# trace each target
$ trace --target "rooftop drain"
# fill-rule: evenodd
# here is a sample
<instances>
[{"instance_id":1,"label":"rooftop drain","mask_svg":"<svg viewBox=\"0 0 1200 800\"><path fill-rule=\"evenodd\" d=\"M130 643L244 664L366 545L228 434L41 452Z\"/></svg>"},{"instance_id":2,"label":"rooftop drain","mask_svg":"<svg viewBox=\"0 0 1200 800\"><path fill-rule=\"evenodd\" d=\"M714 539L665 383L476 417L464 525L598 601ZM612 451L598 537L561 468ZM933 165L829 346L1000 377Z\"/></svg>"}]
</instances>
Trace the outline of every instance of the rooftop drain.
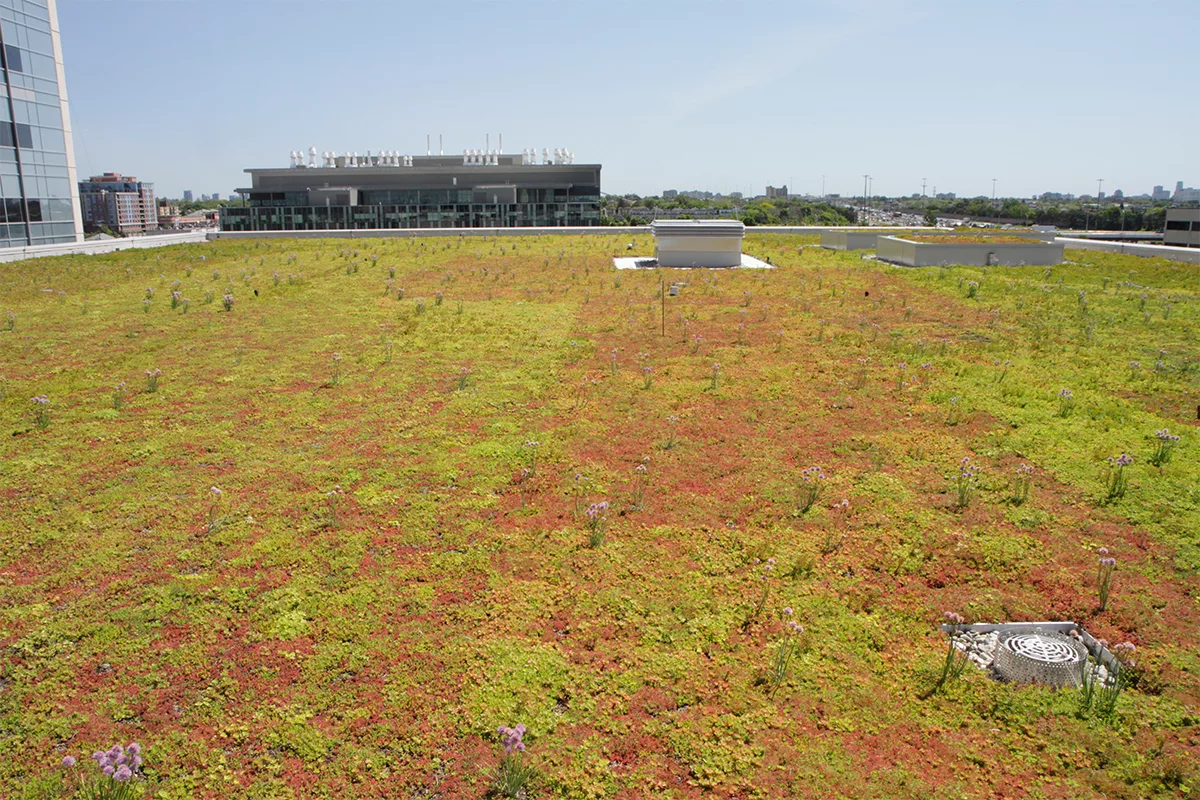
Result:
<instances>
[{"instance_id":1,"label":"rooftop drain","mask_svg":"<svg viewBox=\"0 0 1200 800\"><path fill-rule=\"evenodd\" d=\"M1039 683L1059 687L1076 687L1080 685L1083 667L1088 661L1088 651L1075 640L1058 633L1037 631L1028 633L1010 633L1001 637L995 653L993 665L1000 678L1006 681L1018 683Z\"/></svg>"},{"instance_id":2,"label":"rooftop drain","mask_svg":"<svg viewBox=\"0 0 1200 800\"><path fill-rule=\"evenodd\" d=\"M949 634L955 647L964 652L969 660L998 680L1015 683L1038 683L1058 687L1080 687L1084 668L1091 670L1092 678L1104 686L1109 683L1109 668L1116 660L1114 655L1101 643L1073 622L1035 622L967 625L943 625L942 630Z\"/></svg>"}]
</instances>

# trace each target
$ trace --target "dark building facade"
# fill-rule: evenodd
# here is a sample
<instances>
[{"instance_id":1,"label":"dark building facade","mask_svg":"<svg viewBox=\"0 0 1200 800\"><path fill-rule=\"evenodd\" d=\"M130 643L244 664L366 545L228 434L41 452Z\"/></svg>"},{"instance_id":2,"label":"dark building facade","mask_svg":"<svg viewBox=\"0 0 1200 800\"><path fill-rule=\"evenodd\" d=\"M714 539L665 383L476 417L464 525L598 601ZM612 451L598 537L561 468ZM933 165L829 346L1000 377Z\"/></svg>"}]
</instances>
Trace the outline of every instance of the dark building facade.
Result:
<instances>
[{"instance_id":1,"label":"dark building facade","mask_svg":"<svg viewBox=\"0 0 1200 800\"><path fill-rule=\"evenodd\" d=\"M252 186L237 191L248 199L247 207L223 207L219 223L223 231L260 231L483 227L584 226L600 224L600 164L576 164L563 150L539 164L530 150L523 154L473 153L456 156L401 156L390 152L375 156L323 156L324 166L316 166L312 150L308 164L294 153L292 168L246 170L252 177Z\"/></svg>"},{"instance_id":2,"label":"dark building facade","mask_svg":"<svg viewBox=\"0 0 1200 800\"><path fill-rule=\"evenodd\" d=\"M0 0L0 70L4 95L0 104L0 248L78 242L83 238L60 39L54 0Z\"/></svg>"}]
</instances>

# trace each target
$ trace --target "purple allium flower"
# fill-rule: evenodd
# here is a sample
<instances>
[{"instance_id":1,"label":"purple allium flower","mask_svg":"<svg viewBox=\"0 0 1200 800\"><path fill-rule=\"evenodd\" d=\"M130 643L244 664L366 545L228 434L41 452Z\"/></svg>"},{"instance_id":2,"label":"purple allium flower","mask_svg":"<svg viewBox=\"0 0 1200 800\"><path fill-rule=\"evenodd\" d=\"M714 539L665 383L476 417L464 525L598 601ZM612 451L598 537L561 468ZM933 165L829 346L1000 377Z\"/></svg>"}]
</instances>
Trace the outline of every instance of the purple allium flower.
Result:
<instances>
[{"instance_id":1,"label":"purple allium flower","mask_svg":"<svg viewBox=\"0 0 1200 800\"><path fill-rule=\"evenodd\" d=\"M1060 389L1059 396L1062 398L1067 399L1071 399L1073 396L1073 391L1067 388Z\"/></svg>"},{"instance_id":2,"label":"purple allium flower","mask_svg":"<svg viewBox=\"0 0 1200 800\"><path fill-rule=\"evenodd\" d=\"M68 755L63 758L61 763L64 768L72 768L76 766L76 760L72 755Z\"/></svg>"},{"instance_id":3,"label":"purple allium flower","mask_svg":"<svg viewBox=\"0 0 1200 800\"><path fill-rule=\"evenodd\" d=\"M793 620L788 620L787 626L791 633L798 635L804 633L804 628L799 624Z\"/></svg>"},{"instance_id":4,"label":"purple allium flower","mask_svg":"<svg viewBox=\"0 0 1200 800\"><path fill-rule=\"evenodd\" d=\"M498 733L502 738L502 744L506 754L511 754L515 752L525 752L525 746L523 738L527 727L523 724L519 724L512 728L505 726L499 726Z\"/></svg>"},{"instance_id":5,"label":"purple allium flower","mask_svg":"<svg viewBox=\"0 0 1200 800\"><path fill-rule=\"evenodd\" d=\"M786 607L782 610L784 614L788 616L792 616L794 612L792 608L790 607Z\"/></svg>"},{"instance_id":6,"label":"purple allium flower","mask_svg":"<svg viewBox=\"0 0 1200 800\"><path fill-rule=\"evenodd\" d=\"M1033 472L1033 468L1027 464L1023 464L1016 469L1016 475L1022 476L1031 475Z\"/></svg>"},{"instance_id":7,"label":"purple allium flower","mask_svg":"<svg viewBox=\"0 0 1200 800\"><path fill-rule=\"evenodd\" d=\"M954 625L960 625L964 623L964 618L958 613L950 611L944 612L944 617L949 624Z\"/></svg>"},{"instance_id":8,"label":"purple allium flower","mask_svg":"<svg viewBox=\"0 0 1200 800\"><path fill-rule=\"evenodd\" d=\"M1099 559L1099 564L1103 567L1115 567L1116 559L1109 557Z\"/></svg>"},{"instance_id":9,"label":"purple allium flower","mask_svg":"<svg viewBox=\"0 0 1200 800\"><path fill-rule=\"evenodd\" d=\"M216 486L212 486L209 491L213 496L217 498L221 497L223 493L221 489Z\"/></svg>"},{"instance_id":10,"label":"purple allium flower","mask_svg":"<svg viewBox=\"0 0 1200 800\"><path fill-rule=\"evenodd\" d=\"M1098 555L1102 556L1109 556L1109 550L1105 547L1101 547L1098 551Z\"/></svg>"},{"instance_id":11,"label":"purple allium flower","mask_svg":"<svg viewBox=\"0 0 1200 800\"><path fill-rule=\"evenodd\" d=\"M645 464L640 464L635 468L635 472L641 474L645 474L648 472L647 468Z\"/></svg>"},{"instance_id":12,"label":"purple allium flower","mask_svg":"<svg viewBox=\"0 0 1200 800\"><path fill-rule=\"evenodd\" d=\"M47 395L39 395L31 398L31 402L43 406L49 403Z\"/></svg>"},{"instance_id":13,"label":"purple allium flower","mask_svg":"<svg viewBox=\"0 0 1200 800\"><path fill-rule=\"evenodd\" d=\"M112 776L113 779L118 782L128 782L132 777L133 773L129 766L123 764L116 768Z\"/></svg>"},{"instance_id":14,"label":"purple allium flower","mask_svg":"<svg viewBox=\"0 0 1200 800\"><path fill-rule=\"evenodd\" d=\"M1181 437L1177 435L1170 434L1168 429L1164 428L1155 432L1156 437L1163 441L1179 441Z\"/></svg>"},{"instance_id":15,"label":"purple allium flower","mask_svg":"<svg viewBox=\"0 0 1200 800\"><path fill-rule=\"evenodd\" d=\"M105 775L109 777L114 777L116 769L112 764L107 763L103 765L102 770Z\"/></svg>"}]
</instances>

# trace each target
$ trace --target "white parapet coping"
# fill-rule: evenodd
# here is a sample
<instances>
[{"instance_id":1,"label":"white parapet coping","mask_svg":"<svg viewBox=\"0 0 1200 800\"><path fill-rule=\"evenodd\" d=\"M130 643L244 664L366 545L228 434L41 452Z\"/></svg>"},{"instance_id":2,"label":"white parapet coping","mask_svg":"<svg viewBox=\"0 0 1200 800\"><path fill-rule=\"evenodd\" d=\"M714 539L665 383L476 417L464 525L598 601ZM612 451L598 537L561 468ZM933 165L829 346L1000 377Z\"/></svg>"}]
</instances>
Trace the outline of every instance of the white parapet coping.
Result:
<instances>
[{"instance_id":1,"label":"white parapet coping","mask_svg":"<svg viewBox=\"0 0 1200 800\"><path fill-rule=\"evenodd\" d=\"M876 251L877 258L883 261L913 267L949 265L980 266L1044 266L1061 264L1064 258L1064 246L1057 242L1004 243L998 242L976 243L967 242L953 243L918 242L891 236L879 236Z\"/></svg>"},{"instance_id":2,"label":"white parapet coping","mask_svg":"<svg viewBox=\"0 0 1200 800\"><path fill-rule=\"evenodd\" d=\"M1058 237L1054 241L1068 248L1116 253L1144 257L1156 257L1185 263L1200 264L1200 248L1186 248L1155 244L1138 244L1119 242L1090 240L1067 237Z\"/></svg>"},{"instance_id":3,"label":"white parapet coping","mask_svg":"<svg viewBox=\"0 0 1200 800\"><path fill-rule=\"evenodd\" d=\"M545 236L580 235L625 236L645 235L651 233L649 225L635 226L510 227L458 228L335 229L327 230L263 231L209 231L208 239L271 239L370 238L472 237ZM751 226L745 228L746 235L812 235L831 230L831 226ZM908 226L896 227L871 227L880 233L897 232L932 231L937 229Z\"/></svg>"},{"instance_id":4,"label":"white parapet coping","mask_svg":"<svg viewBox=\"0 0 1200 800\"><path fill-rule=\"evenodd\" d=\"M68 255L90 255L108 253L126 249L154 248L180 244L206 242L208 231L199 230L179 233L156 234L124 238L109 238L97 241L32 246L0 249L0 263L4 263L28 259Z\"/></svg>"}]
</instances>

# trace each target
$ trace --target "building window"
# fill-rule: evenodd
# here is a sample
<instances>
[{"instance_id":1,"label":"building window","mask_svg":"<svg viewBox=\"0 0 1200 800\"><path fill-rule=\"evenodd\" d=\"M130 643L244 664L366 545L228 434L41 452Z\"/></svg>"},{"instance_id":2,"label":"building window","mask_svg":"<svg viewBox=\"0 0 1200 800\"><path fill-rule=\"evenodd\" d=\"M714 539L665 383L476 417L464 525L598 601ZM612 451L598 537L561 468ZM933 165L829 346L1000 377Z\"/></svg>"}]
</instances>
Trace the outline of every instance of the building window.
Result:
<instances>
[{"instance_id":1,"label":"building window","mask_svg":"<svg viewBox=\"0 0 1200 800\"><path fill-rule=\"evenodd\" d=\"M5 45L3 49L3 57L4 65L10 72L24 72L23 60L21 50L13 45Z\"/></svg>"},{"instance_id":2,"label":"building window","mask_svg":"<svg viewBox=\"0 0 1200 800\"><path fill-rule=\"evenodd\" d=\"M19 123L13 124L0 124L0 146L5 147L12 147L16 144L23 148L27 148L31 149L33 146L32 128L27 124Z\"/></svg>"}]
</instances>

